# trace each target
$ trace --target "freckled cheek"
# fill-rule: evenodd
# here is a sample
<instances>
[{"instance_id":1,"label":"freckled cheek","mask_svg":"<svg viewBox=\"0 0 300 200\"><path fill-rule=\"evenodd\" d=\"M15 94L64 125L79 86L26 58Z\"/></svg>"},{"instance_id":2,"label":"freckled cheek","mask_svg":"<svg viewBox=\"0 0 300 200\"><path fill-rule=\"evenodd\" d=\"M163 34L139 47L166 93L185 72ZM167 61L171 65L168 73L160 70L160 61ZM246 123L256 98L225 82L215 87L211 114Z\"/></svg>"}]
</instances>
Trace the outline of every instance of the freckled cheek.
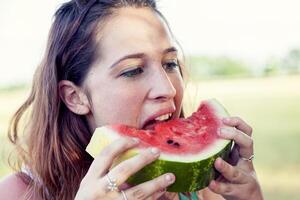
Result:
<instances>
[{"instance_id":1,"label":"freckled cheek","mask_svg":"<svg viewBox=\"0 0 300 200\"><path fill-rule=\"evenodd\" d=\"M184 84L182 79L181 76L179 77L177 77L172 80L173 87L174 87L176 91L176 95L174 99L175 101L175 105L177 110L176 114L178 115L179 118L181 107L182 109L182 103L184 92Z\"/></svg>"},{"instance_id":2,"label":"freckled cheek","mask_svg":"<svg viewBox=\"0 0 300 200\"><path fill-rule=\"evenodd\" d=\"M183 84L180 83L177 87L176 90L176 94L178 99L182 99L183 97L184 92L184 88Z\"/></svg>"},{"instance_id":3,"label":"freckled cheek","mask_svg":"<svg viewBox=\"0 0 300 200\"><path fill-rule=\"evenodd\" d=\"M105 99L101 98L102 99L102 103L99 101L95 104L94 115L96 123L99 126L107 124L113 124L120 123L130 125L136 125L136 120L140 113L142 109L143 103L143 97L139 94L138 90L123 89L125 90L109 92Z\"/></svg>"},{"instance_id":4,"label":"freckled cheek","mask_svg":"<svg viewBox=\"0 0 300 200\"><path fill-rule=\"evenodd\" d=\"M181 77L179 77L175 78L172 82L173 86L174 87L176 91L176 95L175 97L176 103L181 104L183 98L184 90L184 85L183 81Z\"/></svg>"}]
</instances>

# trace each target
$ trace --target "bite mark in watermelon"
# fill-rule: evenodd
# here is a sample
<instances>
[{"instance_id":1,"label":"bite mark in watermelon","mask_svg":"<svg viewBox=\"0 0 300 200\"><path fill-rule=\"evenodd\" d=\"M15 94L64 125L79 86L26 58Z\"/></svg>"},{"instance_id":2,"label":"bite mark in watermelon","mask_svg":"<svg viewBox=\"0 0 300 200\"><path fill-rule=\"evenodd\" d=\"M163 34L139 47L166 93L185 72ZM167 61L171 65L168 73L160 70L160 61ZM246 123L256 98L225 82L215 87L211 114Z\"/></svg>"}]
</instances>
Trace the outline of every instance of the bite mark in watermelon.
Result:
<instances>
[{"instance_id":1,"label":"bite mark in watermelon","mask_svg":"<svg viewBox=\"0 0 300 200\"><path fill-rule=\"evenodd\" d=\"M214 163L217 157L221 157L227 161L232 146L232 142L218 137L218 129L226 126L222 122L222 117L228 117L229 115L223 106L214 99L204 101L201 103L197 111L187 118L181 118L155 124L153 130L140 130L123 125L113 125L97 128L86 150L94 157L105 147L117 139L124 136L135 137L140 138L140 143L137 148L129 150L118 159L114 165L139 153L141 149L152 147L156 147L160 149L161 153L159 159L146 166L130 178L126 181L133 184L138 184L152 179L170 171L175 174L176 180L167 190L173 192L188 192L197 191L207 186L211 180L215 178L218 174L214 168Z\"/></svg>"}]
</instances>

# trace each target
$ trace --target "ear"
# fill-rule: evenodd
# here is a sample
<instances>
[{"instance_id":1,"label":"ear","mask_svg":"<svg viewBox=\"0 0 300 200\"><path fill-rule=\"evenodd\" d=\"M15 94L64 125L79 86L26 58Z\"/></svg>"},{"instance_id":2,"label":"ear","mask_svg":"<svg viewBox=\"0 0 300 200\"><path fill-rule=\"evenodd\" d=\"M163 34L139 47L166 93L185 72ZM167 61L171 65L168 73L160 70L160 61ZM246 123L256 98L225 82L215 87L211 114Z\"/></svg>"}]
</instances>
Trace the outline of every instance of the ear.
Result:
<instances>
[{"instance_id":1,"label":"ear","mask_svg":"<svg viewBox=\"0 0 300 200\"><path fill-rule=\"evenodd\" d=\"M65 104L68 108L70 110L74 113L80 115L85 115L89 113L90 111L90 105L87 96L81 88L77 86L72 82L67 80L63 80L59 82L59 91L60 97Z\"/></svg>"}]
</instances>

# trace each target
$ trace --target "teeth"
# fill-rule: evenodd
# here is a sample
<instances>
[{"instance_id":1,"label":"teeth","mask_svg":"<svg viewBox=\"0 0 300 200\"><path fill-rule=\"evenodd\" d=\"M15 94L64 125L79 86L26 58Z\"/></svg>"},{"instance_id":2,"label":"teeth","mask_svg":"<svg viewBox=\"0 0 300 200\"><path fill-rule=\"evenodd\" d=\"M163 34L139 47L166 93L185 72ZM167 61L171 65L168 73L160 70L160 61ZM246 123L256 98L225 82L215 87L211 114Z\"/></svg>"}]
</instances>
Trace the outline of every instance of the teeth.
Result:
<instances>
[{"instance_id":1,"label":"teeth","mask_svg":"<svg viewBox=\"0 0 300 200\"><path fill-rule=\"evenodd\" d=\"M169 114L162 115L156 118L154 119L158 121L163 121L167 120L171 117L171 113L167 113Z\"/></svg>"}]
</instances>

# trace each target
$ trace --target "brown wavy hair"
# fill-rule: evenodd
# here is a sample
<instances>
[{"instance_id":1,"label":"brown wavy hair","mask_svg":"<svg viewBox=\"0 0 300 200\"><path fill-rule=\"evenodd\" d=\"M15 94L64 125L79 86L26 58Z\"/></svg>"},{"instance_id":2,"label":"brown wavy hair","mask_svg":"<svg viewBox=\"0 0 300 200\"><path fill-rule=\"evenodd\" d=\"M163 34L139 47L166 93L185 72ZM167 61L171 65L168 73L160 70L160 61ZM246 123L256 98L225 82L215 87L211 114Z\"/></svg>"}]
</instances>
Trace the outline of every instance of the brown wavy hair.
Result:
<instances>
[{"instance_id":1,"label":"brown wavy hair","mask_svg":"<svg viewBox=\"0 0 300 200\"><path fill-rule=\"evenodd\" d=\"M97 52L96 31L98 31L99 24L103 24L109 17L113 15L115 10L121 7L129 6L140 7L148 7L157 13L165 20L163 16L157 9L155 0L78 0L76 1L72 0L61 5L54 15L54 21L50 30L46 51L43 59L34 76L32 87L29 97L16 112L11 121L8 133L11 142L15 145L18 156L15 168L20 172L19 175L25 183L30 187L25 197L29 200L33 195L43 199L74 199L82 179L85 175L93 159L85 150L85 148L89 142L92 134L89 129L85 116L77 115L70 111L62 101L59 94L58 83L62 80L67 80L71 81L78 86L82 84L88 71L98 55L102 55ZM29 173L21 173L24 168L29 169Z\"/></svg>"}]
</instances>

